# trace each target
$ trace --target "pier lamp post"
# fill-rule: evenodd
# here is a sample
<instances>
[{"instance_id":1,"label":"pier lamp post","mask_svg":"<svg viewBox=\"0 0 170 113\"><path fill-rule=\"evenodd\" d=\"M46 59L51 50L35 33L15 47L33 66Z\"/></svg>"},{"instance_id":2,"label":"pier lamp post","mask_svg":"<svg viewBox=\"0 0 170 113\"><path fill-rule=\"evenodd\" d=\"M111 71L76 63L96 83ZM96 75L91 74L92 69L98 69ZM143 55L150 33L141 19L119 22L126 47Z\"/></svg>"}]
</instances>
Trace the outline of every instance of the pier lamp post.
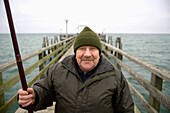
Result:
<instances>
[{"instance_id":1,"label":"pier lamp post","mask_svg":"<svg viewBox=\"0 0 170 113\"><path fill-rule=\"evenodd\" d=\"M67 29L68 25L67 27L68 19L65 19L66 23L66 37L68 37L68 27Z\"/></svg>"}]
</instances>

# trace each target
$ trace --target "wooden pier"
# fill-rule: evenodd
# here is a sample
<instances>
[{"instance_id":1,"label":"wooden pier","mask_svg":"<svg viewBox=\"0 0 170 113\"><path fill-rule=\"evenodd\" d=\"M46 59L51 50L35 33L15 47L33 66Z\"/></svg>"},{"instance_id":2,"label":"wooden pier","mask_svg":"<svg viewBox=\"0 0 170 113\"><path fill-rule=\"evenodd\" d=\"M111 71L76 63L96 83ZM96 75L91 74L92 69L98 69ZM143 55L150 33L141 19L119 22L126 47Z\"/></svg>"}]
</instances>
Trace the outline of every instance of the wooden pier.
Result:
<instances>
[{"instance_id":1,"label":"wooden pier","mask_svg":"<svg viewBox=\"0 0 170 113\"><path fill-rule=\"evenodd\" d=\"M122 68L130 75L143 87L149 92L149 101L146 100L136 89L130 82L128 82L132 95L137 99L148 113L159 113L160 109L160 104L161 104L169 110L170 110L170 97L169 97L162 92L163 80L168 81L166 82L170 83L170 73L166 71L144 61L134 56L129 54L122 50L122 46L121 39L120 37L116 39L115 44L116 47L114 47L109 43L111 42L103 42L107 40L103 37L101 42L103 46L102 54L107 58L109 58L113 59L116 64L117 68L122 69ZM26 76L29 76L29 72L30 73L38 67L39 68L39 72L32 80L28 82L28 84L29 88L37 79L42 77L47 68L54 63L61 61L65 57L71 54L73 54L73 50L72 45L76 36L73 36L62 41L58 42L54 39L51 43L51 44L52 45L46 44L50 42L44 40L44 47L41 49L22 57L22 60L25 61L33 57L38 56L39 60L26 69L25 68L25 72ZM4 97L4 93L18 82L19 82L19 75L16 75L5 82L3 83L2 79L3 73L12 67L16 65L16 64L15 60L4 64L0 66L0 113L4 113L16 102L17 98L17 94L16 94L7 102L5 102ZM150 72L151 74L151 79L150 83L146 80L139 74L132 69L124 63L122 59L123 57L127 57L130 61L134 62ZM54 113L54 108L55 102L52 107L48 107L46 110L42 110L34 113ZM27 111L20 108L15 112L18 113L27 113ZM140 113L139 109L135 106L135 113ZM108 41L113 41L111 36Z\"/></svg>"}]
</instances>

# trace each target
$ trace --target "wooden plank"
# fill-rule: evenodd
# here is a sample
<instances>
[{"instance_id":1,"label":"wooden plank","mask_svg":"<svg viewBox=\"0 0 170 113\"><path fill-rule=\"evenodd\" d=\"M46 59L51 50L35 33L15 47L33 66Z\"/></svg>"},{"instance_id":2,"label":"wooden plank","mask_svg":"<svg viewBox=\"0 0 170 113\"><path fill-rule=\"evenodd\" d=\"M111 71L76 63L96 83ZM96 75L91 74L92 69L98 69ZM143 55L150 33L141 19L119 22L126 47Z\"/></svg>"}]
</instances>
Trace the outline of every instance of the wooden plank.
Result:
<instances>
[{"instance_id":1,"label":"wooden plank","mask_svg":"<svg viewBox=\"0 0 170 113\"><path fill-rule=\"evenodd\" d=\"M0 66L0 72L3 72L9 69L10 68L15 66L16 64L16 60L14 60L9 62L8 62L1 65ZM42 52L41 48L40 50L34 52L26 55L23 57L22 56L22 61L25 61L41 53Z\"/></svg>"},{"instance_id":2,"label":"wooden plank","mask_svg":"<svg viewBox=\"0 0 170 113\"><path fill-rule=\"evenodd\" d=\"M49 46L45 48L42 49L47 50L54 47L54 46L63 45L61 44L70 40L72 40L76 37L74 36L69 38L68 38L65 40L59 42L55 44Z\"/></svg>"},{"instance_id":3,"label":"wooden plank","mask_svg":"<svg viewBox=\"0 0 170 113\"><path fill-rule=\"evenodd\" d=\"M41 71L44 67L44 61L43 63L39 65L39 71ZM43 59L44 56L43 53L40 53L38 57L39 57L39 60ZM42 79L41 77L40 79ZM45 53L45 52L44 51L44 53Z\"/></svg>"},{"instance_id":4,"label":"wooden plank","mask_svg":"<svg viewBox=\"0 0 170 113\"><path fill-rule=\"evenodd\" d=\"M48 48L49 46L49 40L47 36L46 39ZM50 50L51 48L48 49L48 54L50 54Z\"/></svg>"},{"instance_id":5,"label":"wooden plank","mask_svg":"<svg viewBox=\"0 0 170 113\"><path fill-rule=\"evenodd\" d=\"M149 113L159 113L150 105L149 104L141 94L135 89L131 83L127 80L130 90L132 93L141 104Z\"/></svg>"},{"instance_id":6,"label":"wooden plank","mask_svg":"<svg viewBox=\"0 0 170 113\"><path fill-rule=\"evenodd\" d=\"M61 47L59 48L52 53L40 60L32 65L26 69L25 69L24 73L25 71L25 75L27 75L40 65L47 60L57 52L63 49L65 47ZM7 90L20 80L19 75L18 73L17 75L16 75L10 79L3 83L4 84L0 86L0 94L1 94Z\"/></svg>"},{"instance_id":7,"label":"wooden plank","mask_svg":"<svg viewBox=\"0 0 170 113\"><path fill-rule=\"evenodd\" d=\"M5 105L5 102L4 93L0 94L0 106L1 108L4 103ZM2 72L0 72L0 87L3 83Z\"/></svg>"},{"instance_id":8,"label":"wooden plank","mask_svg":"<svg viewBox=\"0 0 170 113\"><path fill-rule=\"evenodd\" d=\"M58 41L58 39L56 35L54 38L54 43L55 45ZM58 49L57 48L57 46L54 46L54 50ZM57 56L57 52L54 56L55 58Z\"/></svg>"},{"instance_id":9,"label":"wooden plank","mask_svg":"<svg viewBox=\"0 0 170 113\"><path fill-rule=\"evenodd\" d=\"M162 91L162 87L163 81L160 77L157 76L152 73L151 78L151 85L155 87L159 90ZM151 106L153 106L159 113L160 107L160 102L155 98L151 95L149 97L149 102Z\"/></svg>"},{"instance_id":10,"label":"wooden plank","mask_svg":"<svg viewBox=\"0 0 170 113\"><path fill-rule=\"evenodd\" d=\"M43 41L42 48L45 48L46 46L46 37L43 37ZM43 52L43 57L47 56L46 55L46 51Z\"/></svg>"},{"instance_id":11,"label":"wooden plank","mask_svg":"<svg viewBox=\"0 0 170 113\"><path fill-rule=\"evenodd\" d=\"M151 72L152 73L153 73L163 79L170 83L170 73L160 68L146 62L134 56L129 54L124 51L114 47L108 44L101 41L102 44L113 49L114 51L118 52L126 57L131 60L143 67L147 70Z\"/></svg>"},{"instance_id":12,"label":"wooden plank","mask_svg":"<svg viewBox=\"0 0 170 113\"><path fill-rule=\"evenodd\" d=\"M167 108L170 110L170 98L160 91L154 87L150 84L149 84L147 80L146 80L141 76L133 70L130 68L128 66L118 59L113 55L109 52L106 51L106 50L102 50L106 53L118 63L119 63L120 66L125 69L126 73L127 72L136 80L147 90L149 91L152 96L153 96Z\"/></svg>"},{"instance_id":13,"label":"wooden plank","mask_svg":"<svg viewBox=\"0 0 170 113\"><path fill-rule=\"evenodd\" d=\"M8 109L12 107L12 105L16 102L17 98L17 94L15 94L11 99L0 108L0 113L4 113L8 111Z\"/></svg>"},{"instance_id":14,"label":"wooden plank","mask_svg":"<svg viewBox=\"0 0 170 113\"><path fill-rule=\"evenodd\" d=\"M51 41L51 45L55 44L54 43L52 38ZM54 51L54 47L50 49L52 50L52 53Z\"/></svg>"},{"instance_id":15,"label":"wooden plank","mask_svg":"<svg viewBox=\"0 0 170 113\"><path fill-rule=\"evenodd\" d=\"M26 76L30 73L40 65L47 60L57 52L63 49L65 47L61 47L59 48L52 53L45 57L40 60L32 65L26 69L25 68L25 72L24 70ZM17 75L16 75L2 84L0 87L0 96L2 94L15 84L20 80L19 75L18 73Z\"/></svg>"},{"instance_id":16,"label":"wooden plank","mask_svg":"<svg viewBox=\"0 0 170 113\"><path fill-rule=\"evenodd\" d=\"M115 42L115 47L121 49L122 51L122 46L121 39L122 38L118 37ZM123 58L123 57L120 53L116 52L115 51L115 56L120 60L124 59ZM121 66L117 63L116 66L117 64L117 68L121 70ZM113 49L112 52L113 54ZM119 47L118 45L119 43Z\"/></svg>"},{"instance_id":17,"label":"wooden plank","mask_svg":"<svg viewBox=\"0 0 170 113\"><path fill-rule=\"evenodd\" d=\"M39 67L39 71L41 71L44 67L44 63L42 63ZM39 60L43 59L43 53L40 53L39 56Z\"/></svg>"}]
</instances>

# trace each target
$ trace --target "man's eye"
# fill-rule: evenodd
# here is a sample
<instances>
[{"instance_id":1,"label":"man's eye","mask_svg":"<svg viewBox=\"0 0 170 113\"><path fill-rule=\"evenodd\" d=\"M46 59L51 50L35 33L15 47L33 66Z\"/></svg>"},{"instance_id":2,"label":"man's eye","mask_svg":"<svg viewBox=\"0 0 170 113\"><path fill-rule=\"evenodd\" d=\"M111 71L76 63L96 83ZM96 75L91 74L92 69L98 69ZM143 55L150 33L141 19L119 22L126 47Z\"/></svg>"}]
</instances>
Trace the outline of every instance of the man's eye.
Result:
<instances>
[{"instance_id":1,"label":"man's eye","mask_svg":"<svg viewBox=\"0 0 170 113\"><path fill-rule=\"evenodd\" d=\"M81 50L85 50L85 48L78 48Z\"/></svg>"},{"instance_id":2,"label":"man's eye","mask_svg":"<svg viewBox=\"0 0 170 113\"><path fill-rule=\"evenodd\" d=\"M95 50L97 48L90 48L90 50Z\"/></svg>"}]
</instances>

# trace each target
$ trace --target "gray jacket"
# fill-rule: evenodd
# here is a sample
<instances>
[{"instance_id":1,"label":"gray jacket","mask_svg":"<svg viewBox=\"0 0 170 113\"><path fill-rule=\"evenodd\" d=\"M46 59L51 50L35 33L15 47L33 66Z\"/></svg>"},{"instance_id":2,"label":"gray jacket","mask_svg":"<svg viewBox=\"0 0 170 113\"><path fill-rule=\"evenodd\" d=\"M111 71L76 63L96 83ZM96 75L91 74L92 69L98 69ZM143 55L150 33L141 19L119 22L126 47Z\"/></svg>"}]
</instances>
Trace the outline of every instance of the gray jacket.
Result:
<instances>
[{"instance_id":1,"label":"gray jacket","mask_svg":"<svg viewBox=\"0 0 170 113\"><path fill-rule=\"evenodd\" d=\"M55 110L56 113L133 113L134 111L134 104L129 90L128 85L122 73L113 67L114 66L105 59L106 58L101 58L101 61L96 71L90 76L85 83L82 82L80 77L76 69L74 56L73 55L65 58L63 61L56 64L52 66L46 71L45 76L45 77L36 83L33 87L37 94L39 98L38 104L34 105L34 110L44 109L47 107L52 105L53 101L57 102L56 103Z\"/></svg>"}]
</instances>

